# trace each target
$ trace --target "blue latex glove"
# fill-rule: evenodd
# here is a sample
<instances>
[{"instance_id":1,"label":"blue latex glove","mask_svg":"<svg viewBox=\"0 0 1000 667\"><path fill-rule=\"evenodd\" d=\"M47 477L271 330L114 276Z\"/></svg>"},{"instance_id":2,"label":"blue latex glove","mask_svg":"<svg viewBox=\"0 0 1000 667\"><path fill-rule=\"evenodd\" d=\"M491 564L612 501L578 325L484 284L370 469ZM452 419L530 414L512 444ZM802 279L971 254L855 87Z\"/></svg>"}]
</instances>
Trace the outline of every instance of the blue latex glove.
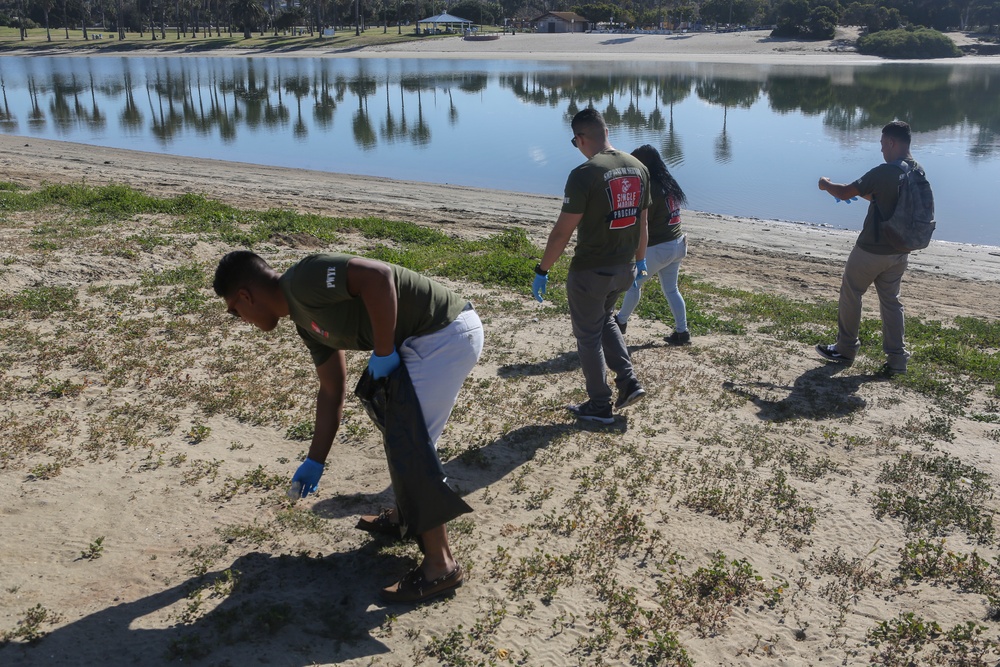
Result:
<instances>
[{"instance_id":1,"label":"blue latex glove","mask_svg":"<svg viewBox=\"0 0 1000 667\"><path fill-rule=\"evenodd\" d=\"M293 488L297 483L299 487L299 497L304 498L309 494L316 491L325 466L307 457L299 467L293 477L292 482Z\"/></svg>"},{"instance_id":2,"label":"blue latex glove","mask_svg":"<svg viewBox=\"0 0 1000 667\"><path fill-rule=\"evenodd\" d=\"M636 277L634 281L634 286L641 286L648 278L647 260L643 259L636 261Z\"/></svg>"},{"instance_id":3,"label":"blue latex glove","mask_svg":"<svg viewBox=\"0 0 1000 667\"><path fill-rule=\"evenodd\" d=\"M853 201L855 201L859 198L855 196L849 199L843 200L840 199L835 197L835 199L836 203L839 203L843 201L849 204Z\"/></svg>"},{"instance_id":4,"label":"blue latex glove","mask_svg":"<svg viewBox=\"0 0 1000 667\"><path fill-rule=\"evenodd\" d=\"M542 302L546 292L548 280L548 276L542 275L536 273L534 279L532 287L532 293L534 297L538 302Z\"/></svg>"},{"instance_id":5,"label":"blue latex glove","mask_svg":"<svg viewBox=\"0 0 1000 667\"><path fill-rule=\"evenodd\" d=\"M368 370L374 379L380 379L388 376L400 366L401 360L395 347L390 354L385 356L378 356L373 352L368 363Z\"/></svg>"}]
</instances>

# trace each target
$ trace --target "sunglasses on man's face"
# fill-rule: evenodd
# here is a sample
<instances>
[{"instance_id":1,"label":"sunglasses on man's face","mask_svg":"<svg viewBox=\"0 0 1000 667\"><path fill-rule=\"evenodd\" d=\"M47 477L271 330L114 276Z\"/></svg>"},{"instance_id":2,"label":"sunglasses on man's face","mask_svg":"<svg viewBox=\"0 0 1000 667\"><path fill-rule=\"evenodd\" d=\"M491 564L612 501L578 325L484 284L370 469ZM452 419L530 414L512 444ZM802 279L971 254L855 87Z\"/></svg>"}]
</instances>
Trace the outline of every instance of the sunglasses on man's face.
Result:
<instances>
[{"instance_id":1,"label":"sunglasses on man's face","mask_svg":"<svg viewBox=\"0 0 1000 667\"><path fill-rule=\"evenodd\" d=\"M578 135L574 135L571 139L571 144L572 144L574 148L578 148L577 137Z\"/></svg>"}]
</instances>

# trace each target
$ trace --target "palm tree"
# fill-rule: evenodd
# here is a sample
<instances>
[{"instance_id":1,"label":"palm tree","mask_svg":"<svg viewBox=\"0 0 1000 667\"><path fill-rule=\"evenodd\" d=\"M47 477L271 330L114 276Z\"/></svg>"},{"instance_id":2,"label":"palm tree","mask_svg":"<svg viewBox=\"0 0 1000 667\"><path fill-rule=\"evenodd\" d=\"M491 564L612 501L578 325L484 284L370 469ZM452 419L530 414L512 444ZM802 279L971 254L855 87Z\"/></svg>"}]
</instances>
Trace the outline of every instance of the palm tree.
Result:
<instances>
[{"instance_id":1,"label":"palm tree","mask_svg":"<svg viewBox=\"0 0 1000 667\"><path fill-rule=\"evenodd\" d=\"M252 36L252 29L267 19L267 13L259 0L231 0L229 7L233 20L242 25L243 29L244 39L250 39Z\"/></svg>"},{"instance_id":2,"label":"palm tree","mask_svg":"<svg viewBox=\"0 0 1000 667\"><path fill-rule=\"evenodd\" d=\"M49 13L54 3L54 0L36 0L36 3L43 12L45 19L47 41L51 42L51 37L49 19Z\"/></svg>"},{"instance_id":3,"label":"palm tree","mask_svg":"<svg viewBox=\"0 0 1000 667\"><path fill-rule=\"evenodd\" d=\"M67 17L67 4L66 0L63 0L62 5L62 12L63 20L65 31L65 37L68 41L69 37L69 30L68 32L69 23Z\"/></svg>"}]
</instances>

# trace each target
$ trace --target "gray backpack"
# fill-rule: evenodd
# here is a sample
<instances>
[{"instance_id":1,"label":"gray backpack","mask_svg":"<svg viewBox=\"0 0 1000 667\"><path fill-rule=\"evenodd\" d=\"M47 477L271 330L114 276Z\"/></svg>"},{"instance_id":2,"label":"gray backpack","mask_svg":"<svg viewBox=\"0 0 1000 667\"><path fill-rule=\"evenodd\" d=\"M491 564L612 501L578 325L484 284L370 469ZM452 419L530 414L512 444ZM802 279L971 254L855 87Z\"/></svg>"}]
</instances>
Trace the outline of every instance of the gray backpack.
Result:
<instances>
[{"instance_id":1,"label":"gray backpack","mask_svg":"<svg viewBox=\"0 0 1000 667\"><path fill-rule=\"evenodd\" d=\"M890 163L904 171L900 181L898 200L894 212L889 218L878 223L877 234L893 247L901 252L908 252L925 248L928 246L935 228L933 192L921 167L912 168L904 159Z\"/></svg>"}]
</instances>

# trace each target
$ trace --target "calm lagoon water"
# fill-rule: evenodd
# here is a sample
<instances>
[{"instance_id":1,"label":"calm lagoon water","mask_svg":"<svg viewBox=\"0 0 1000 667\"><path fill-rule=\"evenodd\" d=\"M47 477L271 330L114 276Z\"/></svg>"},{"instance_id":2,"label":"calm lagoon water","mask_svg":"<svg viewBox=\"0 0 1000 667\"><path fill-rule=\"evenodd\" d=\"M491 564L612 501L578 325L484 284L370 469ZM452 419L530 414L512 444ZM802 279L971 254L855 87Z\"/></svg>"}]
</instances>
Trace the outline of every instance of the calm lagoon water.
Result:
<instances>
[{"instance_id":1,"label":"calm lagoon water","mask_svg":"<svg viewBox=\"0 0 1000 667\"><path fill-rule=\"evenodd\" d=\"M583 158L570 144L569 120L577 110L591 105L605 113L614 146L628 150L646 142L658 147L689 196L690 209L860 229L866 203L840 204L815 187L820 175L848 183L881 161L878 143L880 126L896 117L909 121L915 130L913 150L935 188L939 240L999 245L994 201L1000 177L1000 65L918 64L783 66L671 63L526 62L405 59L179 58L58 58L0 57L0 133L189 156L562 196L566 173Z\"/></svg>"}]
</instances>

